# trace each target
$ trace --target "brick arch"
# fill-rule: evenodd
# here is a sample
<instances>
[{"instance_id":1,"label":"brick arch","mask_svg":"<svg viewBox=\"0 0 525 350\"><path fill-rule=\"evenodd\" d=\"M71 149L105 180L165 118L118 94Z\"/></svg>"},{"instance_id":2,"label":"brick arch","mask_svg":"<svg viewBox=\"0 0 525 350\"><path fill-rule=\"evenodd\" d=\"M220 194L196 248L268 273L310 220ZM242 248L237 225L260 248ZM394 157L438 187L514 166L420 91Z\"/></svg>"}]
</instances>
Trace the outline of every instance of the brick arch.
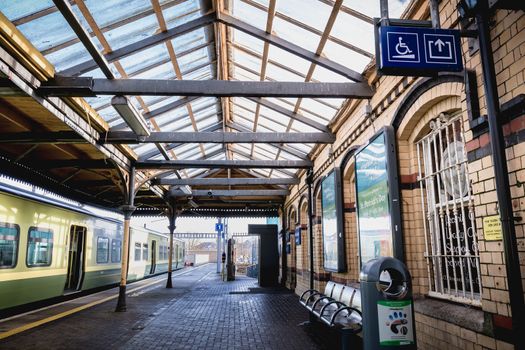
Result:
<instances>
[{"instance_id":1,"label":"brick arch","mask_svg":"<svg viewBox=\"0 0 525 350\"><path fill-rule=\"evenodd\" d=\"M298 221L298 213L296 208L293 204L289 207L288 211L287 220L287 225L289 229L293 229ZM292 221L292 217L295 213L295 219L293 223Z\"/></svg>"},{"instance_id":2,"label":"brick arch","mask_svg":"<svg viewBox=\"0 0 525 350\"><path fill-rule=\"evenodd\" d=\"M450 74L431 78L423 79L410 90L401 102L395 113L391 124L395 128L398 153L399 171L401 186L401 208L403 215L403 223L404 231L403 238L406 249L408 248L407 264L416 282L413 286L415 294L427 294L429 287L427 272L423 267L425 249L416 243L424 240L425 234L422 228L421 220L426 220L421 215L421 194L417 180L418 174L418 155L415 143L430 131L429 123L442 113L453 114L466 109L464 104L465 98L463 76Z\"/></svg>"},{"instance_id":3,"label":"brick arch","mask_svg":"<svg viewBox=\"0 0 525 350\"><path fill-rule=\"evenodd\" d=\"M440 102L446 100L455 100L448 102L451 108L457 108L458 104L462 100L464 100L464 85L463 76L454 74L442 75L435 78L427 78L420 81L414 85L403 99L394 114L391 124L396 131L398 140L407 140L413 133L415 127L423 116L434 106Z\"/></svg>"}]
</instances>

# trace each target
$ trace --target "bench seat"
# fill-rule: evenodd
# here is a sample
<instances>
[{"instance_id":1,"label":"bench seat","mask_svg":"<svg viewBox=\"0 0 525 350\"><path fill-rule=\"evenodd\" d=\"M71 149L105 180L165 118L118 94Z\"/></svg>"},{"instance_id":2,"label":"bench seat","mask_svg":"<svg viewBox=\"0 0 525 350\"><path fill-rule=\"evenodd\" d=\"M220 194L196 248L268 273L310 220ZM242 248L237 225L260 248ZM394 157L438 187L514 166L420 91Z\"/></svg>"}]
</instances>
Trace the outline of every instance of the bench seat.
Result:
<instances>
[{"instance_id":1,"label":"bench seat","mask_svg":"<svg viewBox=\"0 0 525 350\"><path fill-rule=\"evenodd\" d=\"M313 290L309 290L303 293L300 298L300 303L311 313L317 318L330 327L334 327L350 333L359 333L362 329L361 300L360 290L353 287L329 281L327 284L323 293Z\"/></svg>"}]
</instances>

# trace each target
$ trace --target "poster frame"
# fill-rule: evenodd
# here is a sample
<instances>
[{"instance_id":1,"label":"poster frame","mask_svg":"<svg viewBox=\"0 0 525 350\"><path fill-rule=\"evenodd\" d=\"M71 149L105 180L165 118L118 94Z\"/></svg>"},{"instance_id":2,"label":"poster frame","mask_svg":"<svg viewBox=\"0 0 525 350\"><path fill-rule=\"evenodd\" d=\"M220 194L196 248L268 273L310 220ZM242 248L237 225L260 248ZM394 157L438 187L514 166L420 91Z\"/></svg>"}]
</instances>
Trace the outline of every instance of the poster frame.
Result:
<instances>
[{"instance_id":1,"label":"poster frame","mask_svg":"<svg viewBox=\"0 0 525 350\"><path fill-rule=\"evenodd\" d=\"M393 257L405 262L402 230L402 222L400 202L400 192L397 154L395 134L395 130L391 125L386 125L373 135L366 144L362 145L354 154L355 174L355 200L357 227L359 246L359 256L360 266L362 266L362 242L359 221L359 214L357 164L357 158L361 152L365 149L380 136L384 134L386 154L385 155L386 163L388 198L392 240L392 245Z\"/></svg>"},{"instance_id":2,"label":"poster frame","mask_svg":"<svg viewBox=\"0 0 525 350\"><path fill-rule=\"evenodd\" d=\"M344 230L343 207L342 192L340 170L337 166L322 178L321 183L321 223L322 229L323 251L323 266L324 270L332 272L345 272L347 268L345 253L345 234ZM322 198L323 190L323 184L328 177L333 175L334 174L335 207L336 211L337 241L337 268L326 267L324 249L325 241L325 226L323 223L323 202Z\"/></svg>"}]
</instances>

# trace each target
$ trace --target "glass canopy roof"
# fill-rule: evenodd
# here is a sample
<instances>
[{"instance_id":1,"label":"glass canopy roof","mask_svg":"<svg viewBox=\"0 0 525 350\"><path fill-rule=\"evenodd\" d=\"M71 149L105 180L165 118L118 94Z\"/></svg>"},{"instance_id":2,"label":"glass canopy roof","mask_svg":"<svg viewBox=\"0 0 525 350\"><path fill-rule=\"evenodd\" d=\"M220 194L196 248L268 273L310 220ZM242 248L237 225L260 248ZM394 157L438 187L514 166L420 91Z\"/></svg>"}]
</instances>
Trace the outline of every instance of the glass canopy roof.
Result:
<instances>
[{"instance_id":1,"label":"glass canopy roof","mask_svg":"<svg viewBox=\"0 0 525 350\"><path fill-rule=\"evenodd\" d=\"M101 53L108 54L199 18L212 11L221 11L252 26L283 39L355 71L361 73L373 58L374 42L372 19L379 16L379 1L343 0L218 0L213 1L191 0L76 0L71 2L74 13ZM344 82L348 79L291 53L224 24L215 23L206 25L115 60L109 60L112 72L117 78L203 80L222 79L252 81ZM132 96L131 101L147 120L151 131L313 132L320 131L311 125L328 126L344 101L339 99L303 98L267 98L261 99L241 98ZM91 59L87 50L51 0L0 0L0 10L55 67L58 74L74 71L78 65ZM306 159L314 144L206 144L142 144L131 146L141 159L174 159L293 160ZM108 123L113 130L130 130L110 103L111 95L86 99ZM255 169L247 172L259 177L288 177L294 175L295 170ZM389 1L390 17L399 17L408 4L408 0ZM203 175L206 169L193 169L180 172L182 177ZM98 78L105 77L99 68L80 75ZM290 113L295 113L312 122L306 123L290 118ZM162 147L168 152L161 152Z\"/></svg>"}]
</instances>

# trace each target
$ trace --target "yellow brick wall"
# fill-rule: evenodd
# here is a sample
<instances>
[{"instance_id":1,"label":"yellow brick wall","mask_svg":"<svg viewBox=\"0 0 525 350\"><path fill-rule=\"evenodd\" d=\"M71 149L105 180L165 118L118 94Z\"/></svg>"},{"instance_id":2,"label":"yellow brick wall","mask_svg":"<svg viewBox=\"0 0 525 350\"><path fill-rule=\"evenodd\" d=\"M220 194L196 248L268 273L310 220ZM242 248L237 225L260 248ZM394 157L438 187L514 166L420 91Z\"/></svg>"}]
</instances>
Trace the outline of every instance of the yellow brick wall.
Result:
<instances>
[{"instance_id":1,"label":"yellow brick wall","mask_svg":"<svg viewBox=\"0 0 525 350\"><path fill-rule=\"evenodd\" d=\"M337 138L332 147L335 155L329 156L326 146L314 150L314 173L318 180L336 166L340 166L343 158L350 147L362 145L384 125L391 124L396 112L411 90L426 78L383 76L369 80L376 92L369 101L352 101L343 106L341 116L331 124ZM481 304L486 319L496 316L510 316L502 241L484 242L482 220L484 216L497 214L497 198L492 161L489 155L468 163L468 168L473 196L477 237L479 241L480 265L483 289ZM428 132L428 123L442 113L460 113L463 121L465 143L472 142L477 136L470 130L464 84L456 81L439 84L427 90L411 105L396 131L400 178L415 178L418 173L414 142ZM504 103L525 92L525 16L523 11L497 10L491 24L491 34L500 103ZM412 275L415 296L426 296L429 290L428 266L425 257L425 218L422 210L420 188L401 190L403 223L404 229L403 238L407 264ZM487 330L482 334L427 315L416 314L419 347L425 349L509 349L509 344L491 337L491 322L485 323ZM344 217L346 256L348 267L347 273L329 274L330 278L350 282L358 280L358 244L355 212L348 206L355 202L355 185L353 181L353 165L351 160L342 173L344 184L343 201L346 206ZM507 148L508 164L514 215L525 218L525 141ZM486 114L483 80L479 52L469 55L468 39L462 39L462 49L466 68L474 70L477 78L480 111L481 115ZM439 3L442 28L459 28L457 0L444 0ZM321 224L314 224L314 271L323 272ZM525 219L515 225L522 265L522 276L525 276ZM419 0L411 14L411 19L428 19L428 1ZM285 206L298 205L299 197L307 192L304 185L293 186ZM370 103L373 112L370 117L363 115L365 103ZM320 216L320 197L315 197L316 215ZM324 282L315 281L316 288L323 288ZM308 281L307 276L301 284L303 290ZM384 102L388 96L389 103Z\"/></svg>"}]
</instances>

